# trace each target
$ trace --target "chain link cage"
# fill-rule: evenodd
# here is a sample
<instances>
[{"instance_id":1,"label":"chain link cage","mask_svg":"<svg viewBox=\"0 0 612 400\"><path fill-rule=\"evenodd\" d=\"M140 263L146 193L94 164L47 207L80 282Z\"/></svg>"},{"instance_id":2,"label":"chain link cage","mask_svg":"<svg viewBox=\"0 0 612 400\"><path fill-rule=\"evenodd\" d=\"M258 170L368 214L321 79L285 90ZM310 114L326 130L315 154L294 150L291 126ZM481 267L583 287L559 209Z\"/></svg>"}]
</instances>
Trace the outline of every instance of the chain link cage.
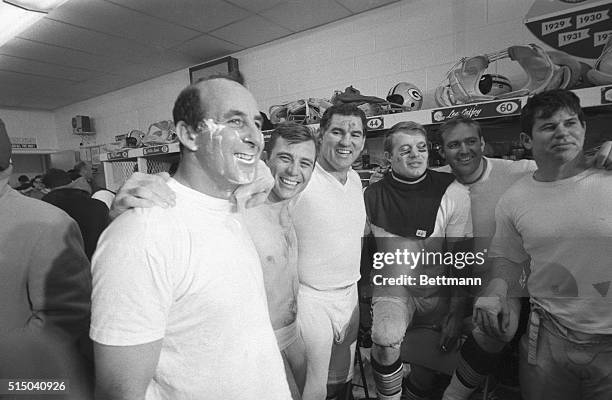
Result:
<instances>
[{"instance_id":1,"label":"chain link cage","mask_svg":"<svg viewBox=\"0 0 612 400\"><path fill-rule=\"evenodd\" d=\"M151 174L155 174L161 172L170 172L171 169L174 163L176 167L180 158L178 154L171 154L169 155L159 156L157 157L147 158L147 169L146 173Z\"/></svg>"},{"instance_id":2,"label":"chain link cage","mask_svg":"<svg viewBox=\"0 0 612 400\"><path fill-rule=\"evenodd\" d=\"M126 161L118 161L110 162L112 169L112 181L111 190L117 190L132 174L137 168L137 164L136 160L128 160Z\"/></svg>"}]
</instances>

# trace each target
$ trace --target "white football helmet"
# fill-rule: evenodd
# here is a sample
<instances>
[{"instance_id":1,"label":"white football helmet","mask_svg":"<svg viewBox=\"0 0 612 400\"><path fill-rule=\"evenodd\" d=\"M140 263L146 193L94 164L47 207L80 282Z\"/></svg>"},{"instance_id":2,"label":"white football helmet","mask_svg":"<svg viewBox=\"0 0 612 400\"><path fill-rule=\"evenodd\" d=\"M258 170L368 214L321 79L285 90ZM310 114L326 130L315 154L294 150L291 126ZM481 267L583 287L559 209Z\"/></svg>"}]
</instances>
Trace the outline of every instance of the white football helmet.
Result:
<instances>
[{"instance_id":1,"label":"white football helmet","mask_svg":"<svg viewBox=\"0 0 612 400\"><path fill-rule=\"evenodd\" d=\"M421 109L423 101L423 95L420 89L416 86L407 82L400 82L392 87L388 93L386 100L392 103L400 105L407 111L413 111Z\"/></svg>"}]
</instances>

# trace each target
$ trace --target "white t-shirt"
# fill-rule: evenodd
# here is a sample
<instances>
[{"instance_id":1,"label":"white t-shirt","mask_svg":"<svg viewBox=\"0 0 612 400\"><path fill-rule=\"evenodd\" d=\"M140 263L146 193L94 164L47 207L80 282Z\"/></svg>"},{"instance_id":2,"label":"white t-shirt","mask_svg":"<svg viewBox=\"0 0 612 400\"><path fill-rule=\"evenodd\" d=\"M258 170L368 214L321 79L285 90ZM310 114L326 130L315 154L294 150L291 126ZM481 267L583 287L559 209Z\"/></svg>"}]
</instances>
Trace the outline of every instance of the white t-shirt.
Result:
<instances>
[{"instance_id":1,"label":"white t-shirt","mask_svg":"<svg viewBox=\"0 0 612 400\"><path fill-rule=\"evenodd\" d=\"M162 339L162 347L154 377L147 388L146 399L291 399L282 361L270 323L258 256L238 214L232 213L228 201L210 197L180 184L171 178L168 185L176 192L176 206L168 209L155 208L131 210L120 216L102 235L92 262L93 280L91 338L101 344L117 346L133 346Z\"/></svg>"},{"instance_id":2,"label":"white t-shirt","mask_svg":"<svg viewBox=\"0 0 612 400\"><path fill-rule=\"evenodd\" d=\"M496 209L497 229L489 251L490 257L503 257L516 263L522 263L530 257L531 274L528 279L527 286L532 299L565 326L578 331L593 334L612 334L612 293L609 289L612 278L612 172L589 169L575 176L553 182L538 182L530 175L519 180L502 196Z\"/></svg>"},{"instance_id":3,"label":"white t-shirt","mask_svg":"<svg viewBox=\"0 0 612 400\"><path fill-rule=\"evenodd\" d=\"M298 270L300 283L304 284L319 290L335 289L348 286L357 282L360 276L361 238L365 227L366 215L361 182L358 174L353 169L349 170L346 184L341 183L317 163L309 183L298 199L293 214L298 240Z\"/></svg>"},{"instance_id":4,"label":"white t-shirt","mask_svg":"<svg viewBox=\"0 0 612 400\"><path fill-rule=\"evenodd\" d=\"M476 182L464 185L470 190L471 210L474 237L484 241L481 245L476 248L487 248L495 232L495 208L502 194L519 179L527 174L536 170L537 168L534 160L520 160L516 161L492 158L486 158L486 168L481 178ZM448 165L436 170L453 173Z\"/></svg>"}]
</instances>

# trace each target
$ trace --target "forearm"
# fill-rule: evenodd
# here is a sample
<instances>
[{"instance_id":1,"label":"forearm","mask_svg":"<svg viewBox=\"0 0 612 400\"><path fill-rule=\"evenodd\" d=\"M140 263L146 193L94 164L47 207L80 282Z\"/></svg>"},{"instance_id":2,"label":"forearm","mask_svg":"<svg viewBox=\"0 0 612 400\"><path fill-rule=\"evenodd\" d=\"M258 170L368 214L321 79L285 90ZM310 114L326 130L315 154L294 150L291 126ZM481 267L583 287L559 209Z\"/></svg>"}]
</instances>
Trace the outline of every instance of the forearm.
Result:
<instances>
[{"instance_id":1,"label":"forearm","mask_svg":"<svg viewBox=\"0 0 612 400\"><path fill-rule=\"evenodd\" d=\"M492 260L490 271L485 276L485 290L483 294L484 297L495 296L507 297L510 293L511 289L516 286L521 276L522 270L522 264L513 262L505 258L499 257Z\"/></svg>"}]
</instances>

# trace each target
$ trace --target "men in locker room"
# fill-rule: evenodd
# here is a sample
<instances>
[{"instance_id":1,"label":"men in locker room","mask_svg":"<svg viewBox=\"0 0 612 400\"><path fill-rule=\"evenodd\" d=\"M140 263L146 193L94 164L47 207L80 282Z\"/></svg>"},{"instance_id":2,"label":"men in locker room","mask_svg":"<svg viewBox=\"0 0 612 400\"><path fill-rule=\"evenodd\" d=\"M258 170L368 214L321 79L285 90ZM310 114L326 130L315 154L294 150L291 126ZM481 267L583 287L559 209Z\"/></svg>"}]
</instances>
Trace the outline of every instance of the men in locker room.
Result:
<instances>
[{"instance_id":1,"label":"men in locker room","mask_svg":"<svg viewBox=\"0 0 612 400\"><path fill-rule=\"evenodd\" d=\"M589 168L582 151L585 136L586 122L577 95L567 90L555 90L535 95L521 111L521 141L526 148L531 149L537 165L535 172L522 178L503 194L495 210L496 230L489 252L492 262L492 279L489 284L489 301L501 313L501 318L484 310L478 310L475 319L481 329L498 332L507 320L507 298L512 295L511 287L521 274L521 264L529 259L530 269L527 286L532 306L528 330L521 340L520 378L522 395L526 400L553 399L609 399L612 389L612 293L608 290L612 279L610 264L612 257L612 172Z\"/></svg>"},{"instance_id":2,"label":"men in locker room","mask_svg":"<svg viewBox=\"0 0 612 400\"><path fill-rule=\"evenodd\" d=\"M319 155L309 184L299 197L292 211L298 242L298 269L300 284L298 299L298 320L306 346L307 366L306 381L303 394L304 399L342 398L350 388L353 369L353 361L358 329L358 304L356 283L359 279L361 237L365 224L365 211L359 175L351 169L351 165L359 155L365 142L365 114L353 105L342 105L329 108L322 117L318 135ZM119 192L115 204L119 209L128 209L134 204L147 204L154 201L162 203L170 200L167 189L159 177L151 178L138 175L130 179Z\"/></svg>"},{"instance_id":3,"label":"men in locker room","mask_svg":"<svg viewBox=\"0 0 612 400\"><path fill-rule=\"evenodd\" d=\"M176 207L133 209L120 216L103 234L93 260L92 320L90 334L95 343L97 392L101 399L125 399L129 398L166 399L216 398L239 399L291 399L283 364L270 322L259 258L240 215L234 212L228 199L238 186L252 183L264 141L260 131L261 118L254 97L241 84L222 78L215 78L189 86L178 95L173 112L178 137L182 146L182 156L177 172L167 183L176 194Z\"/></svg>"},{"instance_id":4,"label":"men in locker room","mask_svg":"<svg viewBox=\"0 0 612 400\"><path fill-rule=\"evenodd\" d=\"M29 379L69 379L70 392L58 393L57 399L93 400L93 363L91 357L91 343L87 337L90 320L91 275L89 261L86 256L78 224L64 212L51 204L24 196L9 186L8 181L13 169L11 161L11 145L4 123L0 119L0 379L12 379L22 381Z\"/></svg>"},{"instance_id":5,"label":"men in locker room","mask_svg":"<svg viewBox=\"0 0 612 400\"><path fill-rule=\"evenodd\" d=\"M459 182L469 187L472 209L473 229L476 249L487 249L495 231L495 207L502 194L517 180L536 169L536 163L531 160L522 160L514 161L483 157L483 151L485 144L480 125L470 118L461 116L443 123L440 128L443 155L448 164L438 170L453 172ZM467 399L474 390L495 367L499 360L503 348L513 337L517 329L520 306L520 300L515 298L508 301L509 307L508 325L499 336L491 334L477 328L469 335L460 352L460 360L458 367L444 396L445 400ZM594 166L601 168L612 168L612 142L605 142L597 155L590 160ZM476 301L475 308L498 314L500 310L492 309L485 293L477 293L483 297ZM488 264L479 273L485 273Z\"/></svg>"},{"instance_id":6,"label":"men in locker room","mask_svg":"<svg viewBox=\"0 0 612 400\"><path fill-rule=\"evenodd\" d=\"M452 251L469 244L472 233L469 192L465 187L456 181L452 174L428 170L428 152L427 133L421 125L413 122L400 122L389 129L384 141L385 156L391 166L391 171L381 180L370 185L364 193L368 221L366 233L375 236L376 254L394 254L399 250L417 254L424 252L443 254L447 250ZM399 260L377 267L377 273L386 278L412 277L416 283L397 285L374 280L372 307L372 366L379 399L426 399L433 387L435 372L414 363L402 389L403 366L400 354L400 348L408 327L420 324L441 327L440 347L442 352L453 349L459 336L463 319L466 313L466 296L455 296L457 288L419 284L422 275L430 277L454 275L454 265L445 267L440 261L420 262L416 265L407 265Z\"/></svg>"},{"instance_id":7,"label":"men in locker room","mask_svg":"<svg viewBox=\"0 0 612 400\"><path fill-rule=\"evenodd\" d=\"M291 122L287 122L279 125L272 133L268 146L269 150L268 165L276 182L265 204L247 209L245 213L246 226L252 237L261 262L271 322L285 363L288 382L294 399L299 399L303 390L306 370L304 345L296 319L297 309L297 296L299 288L298 271L298 247L296 234L291 215L295 198L307 186L313 171L317 154L316 138L308 127Z\"/></svg>"}]
</instances>

